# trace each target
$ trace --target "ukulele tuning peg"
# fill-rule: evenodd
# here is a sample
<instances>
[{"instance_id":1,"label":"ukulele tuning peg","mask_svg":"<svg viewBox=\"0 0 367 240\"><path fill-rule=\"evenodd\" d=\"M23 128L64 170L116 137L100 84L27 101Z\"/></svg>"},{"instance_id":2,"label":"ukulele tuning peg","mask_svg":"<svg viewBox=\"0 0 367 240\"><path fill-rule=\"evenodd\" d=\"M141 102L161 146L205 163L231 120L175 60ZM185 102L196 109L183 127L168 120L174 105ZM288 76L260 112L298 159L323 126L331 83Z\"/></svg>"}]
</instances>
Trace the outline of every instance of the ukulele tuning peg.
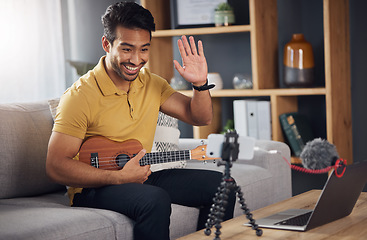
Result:
<instances>
[{"instance_id":1,"label":"ukulele tuning peg","mask_svg":"<svg viewBox=\"0 0 367 240\"><path fill-rule=\"evenodd\" d=\"M205 164L207 164L207 161L205 160L202 162Z\"/></svg>"},{"instance_id":2,"label":"ukulele tuning peg","mask_svg":"<svg viewBox=\"0 0 367 240\"><path fill-rule=\"evenodd\" d=\"M201 145L205 145L205 144L204 140L199 141L201 142Z\"/></svg>"}]
</instances>

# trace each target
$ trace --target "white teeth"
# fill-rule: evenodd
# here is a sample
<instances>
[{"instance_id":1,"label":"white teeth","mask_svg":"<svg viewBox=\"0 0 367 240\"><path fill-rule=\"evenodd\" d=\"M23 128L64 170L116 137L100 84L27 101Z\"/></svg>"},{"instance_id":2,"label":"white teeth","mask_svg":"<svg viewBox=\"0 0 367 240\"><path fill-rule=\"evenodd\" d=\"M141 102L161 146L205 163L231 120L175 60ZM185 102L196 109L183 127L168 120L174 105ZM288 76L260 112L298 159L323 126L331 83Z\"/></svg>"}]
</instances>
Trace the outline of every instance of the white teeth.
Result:
<instances>
[{"instance_id":1,"label":"white teeth","mask_svg":"<svg viewBox=\"0 0 367 240\"><path fill-rule=\"evenodd\" d=\"M138 67L132 68L134 67L127 66L125 65L128 70L134 71L138 69Z\"/></svg>"}]
</instances>

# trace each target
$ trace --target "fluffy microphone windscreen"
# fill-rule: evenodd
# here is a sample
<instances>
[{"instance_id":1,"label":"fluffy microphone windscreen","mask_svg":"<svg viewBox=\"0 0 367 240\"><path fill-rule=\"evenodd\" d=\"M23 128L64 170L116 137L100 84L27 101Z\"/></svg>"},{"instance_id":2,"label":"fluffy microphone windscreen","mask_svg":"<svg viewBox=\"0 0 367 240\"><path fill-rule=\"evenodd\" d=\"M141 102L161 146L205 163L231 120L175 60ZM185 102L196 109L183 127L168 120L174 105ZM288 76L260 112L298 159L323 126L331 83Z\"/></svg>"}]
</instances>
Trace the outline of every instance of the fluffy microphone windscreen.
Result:
<instances>
[{"instance_id":1,"label":"fluffy microphone windscreen","mask_svg":"<svg viewBox=\"0 0 367 240\"><path fill-rule=\"evenodd\" d=\"M308 142L307 143L301 153L300 157L302 161L304 167L310 169L322 169L333 165L333 161L339 159L339 156L336 149L335 145L332 144L327 141L320 138L317 138L313 140Z\"/></svg>"}]
</instances>

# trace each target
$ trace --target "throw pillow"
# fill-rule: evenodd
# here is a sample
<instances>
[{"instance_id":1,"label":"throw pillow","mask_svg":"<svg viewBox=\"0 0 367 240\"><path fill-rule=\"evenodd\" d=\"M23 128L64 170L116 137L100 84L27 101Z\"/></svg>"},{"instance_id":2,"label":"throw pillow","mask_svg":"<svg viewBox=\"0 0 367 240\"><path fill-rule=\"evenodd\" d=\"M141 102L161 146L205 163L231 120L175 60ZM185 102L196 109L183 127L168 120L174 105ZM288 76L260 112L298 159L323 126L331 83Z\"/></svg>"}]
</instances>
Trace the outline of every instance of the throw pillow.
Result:
<instances>
[{"instance_id":1,"label":"throw pillow","mask_svg":"<svg viewBox=\"0 0 367 240\"><path fill-rule=\"evenodd\" d=\"M179 151L178 142L180 134L178 127L178 120L163 113L159 112L156 131L155 134L154 141L152 149L152 152ZM186 165L186 161L176 161L178 162L173 162L157 164L151 165L151 171L157 171L165 169L178 168L184 168Z\"/></svg>"},{"instance_id":2,"label":"throw pillow","mask_svg":"<svg viewBox=\"0 0 367 240\"><path fill-rule=\"evenodd\" d=\"M55 119L57 109L60 99L61 98L55 98L57 99L52 99L48 100L48 103L49 107L53 120Z\"/></svg>"}]
</instances>

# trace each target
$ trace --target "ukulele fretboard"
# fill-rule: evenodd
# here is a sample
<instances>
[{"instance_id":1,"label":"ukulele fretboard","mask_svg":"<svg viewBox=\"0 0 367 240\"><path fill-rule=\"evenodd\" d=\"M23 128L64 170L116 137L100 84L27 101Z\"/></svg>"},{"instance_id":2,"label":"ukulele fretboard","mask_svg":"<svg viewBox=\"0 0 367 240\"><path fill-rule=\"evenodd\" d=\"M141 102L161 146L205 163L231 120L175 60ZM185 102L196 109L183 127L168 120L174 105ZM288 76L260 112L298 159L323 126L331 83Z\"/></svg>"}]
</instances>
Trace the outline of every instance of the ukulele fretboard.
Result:
<instances>
[{"instance_id":1,"label":"ukulele fretboard","mask_svg":"<svg viewBox=\"0 0 367 240\"><path fill-rule=\"evenodd\" d=\"M155 164L180 161L186 160L190 160L191 158L190 150L180 150L182 151L178 151L158 152L154 152L146 154L140 161L140 166Z\"/></svg>"}]
</instances>

